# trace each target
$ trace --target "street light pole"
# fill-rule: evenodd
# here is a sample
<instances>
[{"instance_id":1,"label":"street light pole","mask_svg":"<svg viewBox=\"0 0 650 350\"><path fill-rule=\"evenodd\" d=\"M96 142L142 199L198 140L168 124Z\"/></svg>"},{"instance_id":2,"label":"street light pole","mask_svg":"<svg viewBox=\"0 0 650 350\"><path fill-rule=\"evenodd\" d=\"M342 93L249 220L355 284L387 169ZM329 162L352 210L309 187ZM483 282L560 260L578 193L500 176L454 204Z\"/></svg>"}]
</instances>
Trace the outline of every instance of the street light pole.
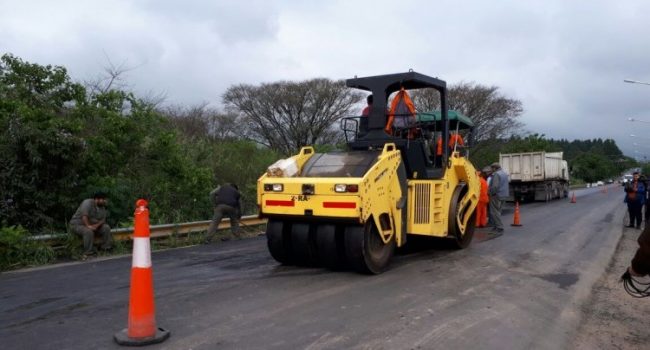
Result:
<instances>
[{"instance_id":1,"label":"street light pole","mask_svg":"<svg viewBox=\"0 0 650 350\"><path fill-rule=\"evenodd\" d=\"M632 117L630 117L629 116L628 121L633 122L639 122L646 123L650 123L650 121L636 119Z\"/></svg>"},{"instance_id":2,"label":"street light pole","mask_svg":"<svg viewBox=\"0 0 650 350\"><path fill-rule=\"evenodd\" d=\"M626 83L636 84L649 85L650 85L650 83L635 80L627 79L622 80ZM629 116L628 121L633 122L639 122L650 123L650 122L636 119ZM630 137L636 137L646 139L650 139L650 138L637 136L638 135L631 134ZM645 154L643 155L644 163L648 162L647 161L647 158ZM633 144L636 146L640 146L639 144L635 143ZM637 153L641 153L636 150L633 152Z\"/></svg>"},{"instance_id":3,"label":"street light pole","mask_svg":"<svg viewBox=\"0 0 650 350\"><path fill-rule=\"evenodd\" d=\"M622 80L626 83L638 84L649 85L650 85L650 83L644 82L633 80L627 79Z\"/></svg>"},{"instance_id":4,"label":"street light pole","mask_svg":"<svg viewBox=\"0 0 650 350\"><path fill-rule=\"evenodd\" d=\"M630 137L634 137L644 139L650 139L649 137L645 137L636 135L634 134L630 134Z\"/></svg>"}]
</instances>

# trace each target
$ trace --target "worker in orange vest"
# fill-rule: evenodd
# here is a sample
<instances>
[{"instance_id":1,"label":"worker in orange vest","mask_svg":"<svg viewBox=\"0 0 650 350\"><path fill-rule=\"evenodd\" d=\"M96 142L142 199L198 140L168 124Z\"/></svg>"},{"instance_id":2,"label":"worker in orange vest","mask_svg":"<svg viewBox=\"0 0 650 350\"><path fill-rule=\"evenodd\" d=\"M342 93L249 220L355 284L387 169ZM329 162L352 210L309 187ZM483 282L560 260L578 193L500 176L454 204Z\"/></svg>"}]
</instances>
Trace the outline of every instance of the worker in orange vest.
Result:
<instances>
[{"instance_id":1,"label":"worker in orange vest","mask_svg":"<svg viewBox=\"0 0 650 350\"><path fill-rule=\"evenodd\" d=\"M464 146L464 142L462 136L455 132L450 132L448 140L448 146L450 150L450 155L453 151L455 145L460 146ZM442 146L442 137L437 138L436 157L436 166L442 166L437 162L441 162L442 158L443 151Z\"/></svg>"},{"instance_id":2,"label":"worker in orange vest","mask_svg":"<svg viewBox=\"0 0 650 350\"><path fill-rule=\"evenodd\" d=\"M487 210L489 202L487 177L489 172L491 172L491 168L484 168L483 171L477 171L477 175L479 176L480 186L480 190L479 201L476 210L476 227L487 227Z\"/></svg>"},{"instance_id":3,"label":"worker in orange vest","mask_svg":"<svg viewBox=\"0 0 650 350\"><path fill-rule=\"evenodd\" d=\"M461 147L464 146L464 142L462 136L456 132L451 132L449 138L449 140L448 145L450 149L450 153L453 152L455 146Z\"/></svg>"},{"instance_id":4,"label":"worker in orange vest","mask_svg":"<svg viewBox=\"0 0 650 350\"><path fill-rule=\"evenodd\" d=\"M455 132L451 132L449 136L448 145L450 149L450 151L453 151L455 145L462 146L464 146L464 142L462 136ZM442 155L442 137L439 137L437 141L437 155Z\"/></svg>"}]
</instances>

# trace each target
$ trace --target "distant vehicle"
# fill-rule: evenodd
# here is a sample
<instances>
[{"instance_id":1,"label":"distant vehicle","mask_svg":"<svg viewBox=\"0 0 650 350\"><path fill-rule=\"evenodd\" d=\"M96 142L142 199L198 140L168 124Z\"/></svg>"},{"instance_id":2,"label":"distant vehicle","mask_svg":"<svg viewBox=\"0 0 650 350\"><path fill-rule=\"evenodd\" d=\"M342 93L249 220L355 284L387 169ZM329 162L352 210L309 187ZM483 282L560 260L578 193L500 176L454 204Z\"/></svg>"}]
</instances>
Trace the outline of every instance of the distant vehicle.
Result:
<instances>
[{"instance_id":1,"label":"distant vehicle","mask_svg":"<svg viewBox=\"0 0 650 350\"><path fill-rule=\"evenodd\" d=\"M611 184L615 181L613 179L609 179L605 182L608 184Z\"/></svg>"},{"instance_id":2,"label":"distant vehicle","mask_svg":"<svg viewBox=\"0 0 650 350\"><path fill-rule=\"evenodd\" d=\"M563 159L563 152L541 152L530 152L522 153L500 154L500 163L502 167L510 176L510 196L509 200L514 201L534 200L545 201L560 198L566 198L568 195L569 178L567 161Z\"/></svg>"},{"instance_id":3,"label":"distant vehicle","mask_svg":"<svg viewBox=\"0 0 650 350\"><path fill-rule=\"evenodd\" d=\"M625 184L630 181L632 181L633 177L633 175L631 174L627 174L623 175L623 178L622 183Z\"/></svg>"},{"instance_id":4,"label":"distant vehicle","mask_svg":"<svg viewBox=\"0 0 650 350\"><path fill-rule=\"evenodd\" d=\"M602 181L597 181L596 185L599 186L604 186L604 182Z\"/></svg>"}]
</instances>

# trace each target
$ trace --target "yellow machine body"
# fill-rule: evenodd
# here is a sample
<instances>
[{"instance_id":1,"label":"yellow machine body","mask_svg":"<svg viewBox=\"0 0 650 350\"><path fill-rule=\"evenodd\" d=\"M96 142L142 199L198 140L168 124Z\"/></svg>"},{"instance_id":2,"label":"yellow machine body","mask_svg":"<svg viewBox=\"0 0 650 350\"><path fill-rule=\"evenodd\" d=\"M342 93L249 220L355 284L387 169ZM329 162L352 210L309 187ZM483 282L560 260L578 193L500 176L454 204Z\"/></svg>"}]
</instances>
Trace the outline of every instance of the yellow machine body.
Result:
<instances>
[{"instance_id":1,"label":"yellow machine body","mask_svg":"<svg viewBox=\"0 0 650 350\"><path fill-rule=\"evenodd\" d=\"M437 133L440 144L449 145L450 130L471 130L473 122L455 112L453 120L446 105L447 91L445 81L411 71L403 73L348 79L345 86L371 92L375 99L367 116L341 118L341 127L347 142L347 152L316 153L312 147L303 147L297 155L273 165L257 181L259 216L268 218L266 234L269 251L274 259L284 264L330 267L334 269L351 267L360 272L377 274L385 271L397 247L407 244L408 236L446 237L453 240L457 248L465 248L471 243L475 225L475 209L478 203L480 184L473 165L453 147L444 147L442 153L430 154ZM440 112L417 116L407 93L408 89L433 89L439 93L441 104ZM389 95L398 91L402 99L395 99L390 112L386 113Z\"/></svg>"},{"instance_id":2,"label":"yellow machine body","mask_svg":"<svg viewBox=\"0 0 650 350\"><path fill-rule=\"evenodd\" d=\"M402 160L400 153L392 143L385 145L375 164L361 177L329 177L317 178L300 176L301 169L314 152L311 147L304 147L299 154L292 157L299 166L298 176L290 177L277 177L264 174L258 179L258 205L262 216L277 216L301 220L307 218L313 221L327 222L332 220L353 221L363 225L371 219L385 244L394 238L398 247L406 243L405 234L441 237L449 236L450 219L464 232L478 203L480 184L474 168L468 160L455 152L450 159L449 166L441 179L408 179L406 193L402 193L397 170ZM352 193L336 193L335 185L356 185L359 191ZM455 191L462 191L462 196L458 199L456 215L451 215L450 210ZM264 185L282 185L282 191L266 191ZM313 186L313 194L304 194L303 185ZM401 208L405 203L407 208L405 218Z\"/></svg>"}]
</instances>

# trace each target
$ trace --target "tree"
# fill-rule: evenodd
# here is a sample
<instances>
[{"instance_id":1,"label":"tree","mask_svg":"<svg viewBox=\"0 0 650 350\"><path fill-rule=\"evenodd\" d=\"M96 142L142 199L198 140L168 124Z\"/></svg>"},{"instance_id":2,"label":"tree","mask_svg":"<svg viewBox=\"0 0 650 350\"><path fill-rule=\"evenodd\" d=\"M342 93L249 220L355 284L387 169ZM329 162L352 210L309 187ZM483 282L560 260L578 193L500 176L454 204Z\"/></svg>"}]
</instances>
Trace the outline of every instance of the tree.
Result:
<instances>
[{"instance_id":1,"label":"tree","mask_svg":"<svg viewBox=\"0 0 650 350\"><path fill-rule=\"evenodd\" d=\"M234 113L224 113L214 108L207 107L207 103L188 107L176 106L171 106L159 111L169 119L171 123L184 137L186 141L195 141L204 139L211 140L229 140L240 139L244 136L240 126L242 122L240 116Z\"/></svg>"},{"instance_id":2,"label":"tree","mask_svg":"<svg viewBox=\"0 0 650 350\"><path fill-rule=\"evenodd\" d=\"M500 93L497 86L486 86L474 83L461 82L457 84L450 85L448 89L448 108L459 112L471 118L475 125L474 140L478 142L504 138L511 135L515 131L523 126L517 119L522 114L523 110L521 101L509 98ZM432 89L420 89L412 92L412 97L415 105L422 111L439 110L441 105L438 92Z\"/></svg>"},{"instance_id":3,"label":"tree","mask_svg":"<svg viewBox=\"0 0 650 350\"><path fill-rule=\"evenodd\" d=\"M539 151L552 152L557 152L562 151L561 146L551 140L545 138L543 134L530 134L524 137L517 135L513 135L506 139L497 139L485 140L480 143L480 147L473 147L471 155L473 164L479 168L490 164L499 160L499 153L541 152Z\"/></svg>"},{"instance_id":4,"label":"tree","mask_svg":"<svg viewBox=\"0 0 650 350\"><path fill-rule=\"evenodd\" d=\"M76 200L72 190L80 182L79 173L83 166L78 156L84 147L84 140L78 135L83 123L78 115L74 113L74 106L85 106L85 90L82 86L71 81L65 68L32 64L6 53L0 60L0 217L4 220L0 224L21 224L29 229L40 227L51 227Z\"/></svg>"},{"instance_id":5,"label":"tree","mask_svg":"<svg viewBox=\"0 0 650 350\"><path fill-rule=\"evenodd\" d=\"M511 136L507 143L504 146L501 152L504 153L535 152L545 151L543 152L561 152L562 150L561 146L552 140L546 139L544 134L530 134L525 137L517 136Z\"/></svg>"},{"instance_id":6,"label":"tree","mask_svg":"<svg viewBox=\"0 0 650 350\"><path fill-rule=\"evenodd\" d=\"M145 198L150 201L153 222L175 222L207 218L209 213L209 204L205 191L211 186L211 173L209 168L195 163L180 140L176 130L170 125L169 120L160 114L152 105L135 97L131 94L113 90L95 96L88 108L78 111L87 119L81 132L87 145L80 157L85 163L82 186L78 188L79 196L87 195L97 189L105 189L109 194L111 218L114 222L127 221L133 210L134 199ZM128 110L122 107L128 104Z\"/></svg>"},{"instance_id":7,"label":"tree","mask_svg":"<svg viewBox=\"0 0 650 350\"><path fill-rule=\"evenodd\" d=\"M616 172L614 165L608 158L601 154L586 153L579 156L572 161L571 164L572 175L577 178L583 179L586 183L592 183L607 178L612 177Z\"/></svg>"},{"instance_id":8,"label":"tree","mask_svg":"<svg viewBox=\"0 0 650 350\"><path fill-rule=\"evenodd\" d=\"M344 82L321 78L297 82L283 81L256 86L244 84L231 86L222 97L227 109L244 115L244 122L239 124L246 130L246 135L253 140L285 155L293 154L303 146L321 143L336 143L340 134L335 131L334 127L340 118L350 115L350 111L362 98L361 94L345 87Z\"/></svg>"},{"instance_id":9,"label":"tree","mask_svg":"<svg viewBox=\"0 0 650 350\"><path fill-rule=\"evenodd\" d=\"M33 232L62 230L81 200L98 190L108 191L110 203L110 225L126 221L132 213L134 200L141 196L151 200L152 218L155 222L183 221L208 218L210 205L205 191L211 186L211 167L196 165L165 118L157 112L152 104L137 98L131 93L112 89L87 93L83 86L72 82L64 67L42 66L25 62L10 55L5 55L0 62L0 218L0 226L21 225Z\"/></svg>"}]
</instances>

